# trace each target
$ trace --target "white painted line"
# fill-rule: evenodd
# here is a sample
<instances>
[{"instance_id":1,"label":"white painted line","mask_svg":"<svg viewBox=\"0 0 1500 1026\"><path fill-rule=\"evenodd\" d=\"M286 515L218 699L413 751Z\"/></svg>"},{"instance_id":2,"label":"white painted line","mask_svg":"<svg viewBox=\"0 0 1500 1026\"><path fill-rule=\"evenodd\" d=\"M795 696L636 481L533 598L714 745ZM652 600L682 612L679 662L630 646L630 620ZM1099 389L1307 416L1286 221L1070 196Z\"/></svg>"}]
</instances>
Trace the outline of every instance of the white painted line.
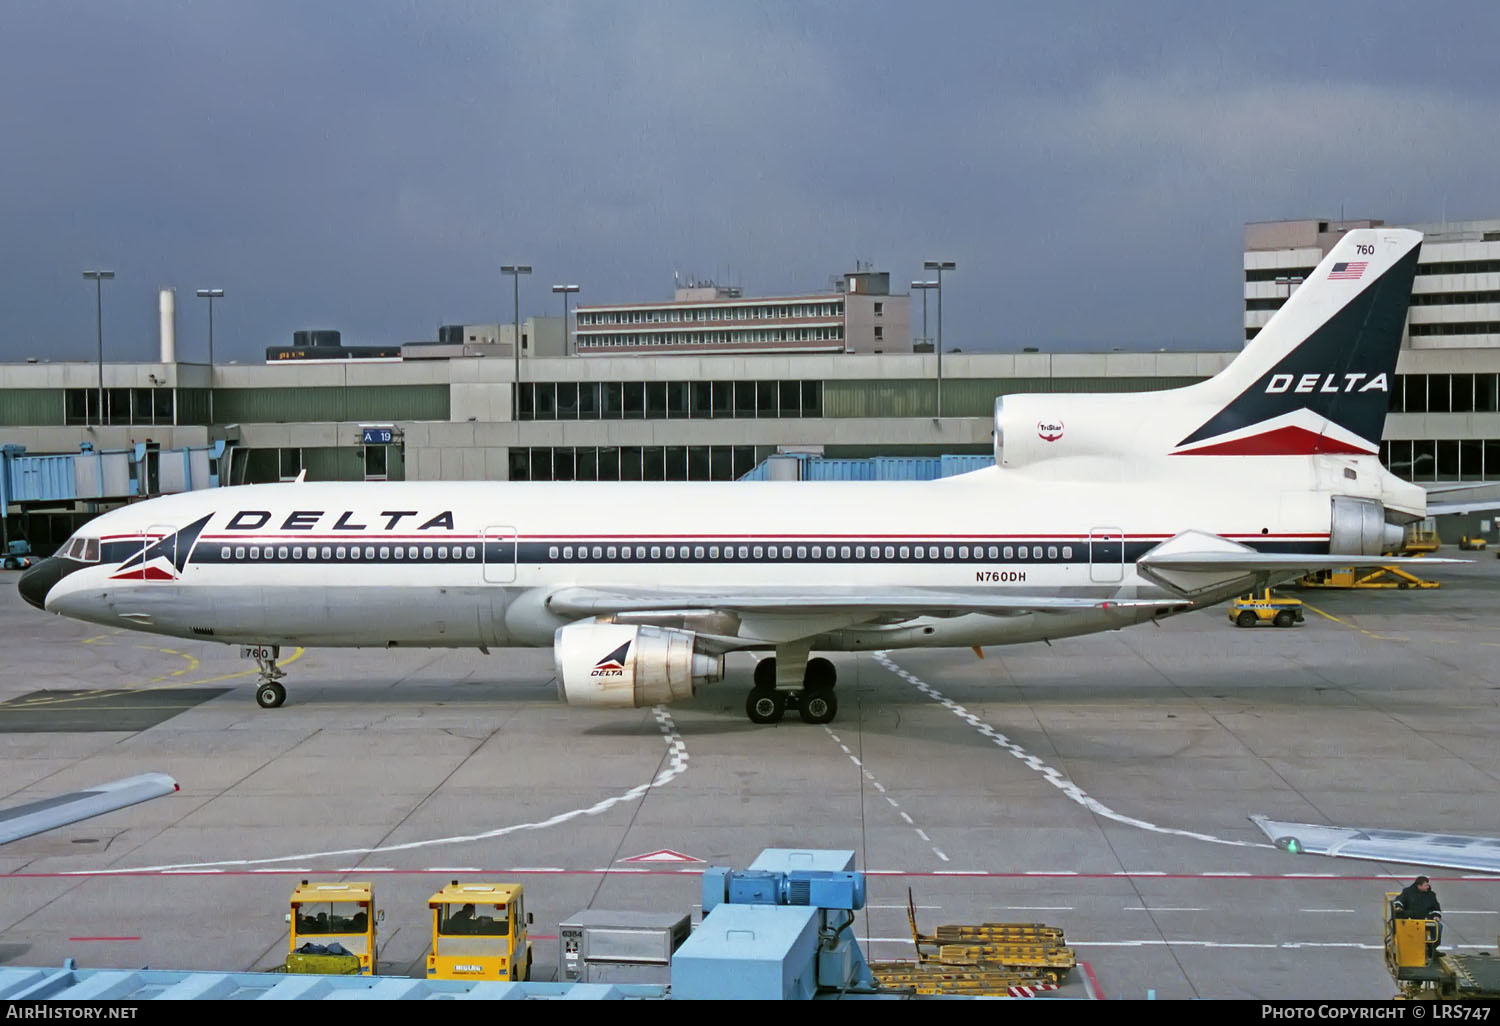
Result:
<instances>
[{"instance_id":1,"label":"white painted line","mask_svg":"<svg viewBox=\"0 0 1500 1026\"><path fill-rule=\"evenodd\" d=\"M1023 875L1031 876L1074 876L1079 875L1077 871L1067 870L1028 870Z\"/></svg>"},{"instance_id":2,"label":"white painted line","mask_svg":"<svg viewBox=\"0 0 1500 1026\"><path fill-rule=\"evenodd\" d=\"M991 906L990 908L994 910L1017 911L1073 911L1075 907L1071 906Z\"/></svg>"},{"instance_id":3,"label":"white painted line","mask_svg":"<svg viewBox=\"0 0 1500 1026\"><path fill-rule=\"evenodd\" d=\"M479 873L485 871L479 867L432 867L424 871L434 873L445 873L449 872L460 873Z\"/></svg>"},{"instance_id":4,"label":"white painted line","mask_svg":"<svg viewBox=\"0 0 1500 1026\"><path fill-rule=\"evenodd\" d=\"M930 843L931 839L925 832L919 828L915 828L915 831L920 838L925 842Z\"/></svg>"},{"instance_id":5,"label":"white painted line","mask_svg":"<svg viewBox=\"0 0 1500 1026\"><path fill-rule=\"evenodd\" d=\"M952 712L982 735L1037 773L1071 800L1100 816L1130 826L1151 832L1194 839L1222 845L1246 848L1275 849L1271 843L1232 840L1192 831L1165 827L1119 813L1090 796L1058 769L1049 765L960 705L891 660L889 651L881 650L872 653L878 662L894 673L913 684L917 689Z\"/></svg>"},{"instance_id":6,"label":"white painted line","mask_svg":"<svg viewBox=\"0 0 1500 1026\"><path fill-rule=\"evenodd\" d=\"M1161 912L1192 912L1205 911L1205 909L1200 907L1153 907L1131 906L1124 906L1121 910L1128 911Z\"/></svg>"},{"instance_id":7,"label":"white painted line","mask_svg":"<svg viewBox=\"0 0 1500 1026\"><path fill-rule=\"evenodd\" d=\"M948 856L939 849L933 848L933 850L940 860L947 863L949 860Z\"/></svg>"},{"instance_id":8,"label":"white painted line","mask_svg":"<svg viewBox=\"0 0 1500 1026\"><path fill-rule=\"evenodd\" d=\"M229 859L199 863L123 868L105 872L95 871L95 875L120 875L145 872L170 873L202 872L211 867L253 867L290 861L330 858L340 856L382 854L488 840L521 832L549 829L585 816L596 816L622 804L633 802L654 788L662 787L687 772L690 756L666 707L656 706L653 711L658 727L670 747L669 763L653 779L584 807L565 811L543 820L513 824L473 834L442 837L375 847L354 848L249 859ZM356 867L348 872L373 872L363 867ZM617 867L602 872L630 872ZM270 871L289 872L294 870L281 868Z\"/></svg>"},{"instance_id":9,"label":"white painted line","mask_svg":"<svg viewBox=\"0 0 1500 1026\"><path fill-rule=\"evenodd\" d=\"M899 813L901 819L909 825L914 825L912 819L904 810Z\"/></svg>"},{"instance_id":10,"label":"white painted line","mask_svg":"<svg viewBox=\"0 0 1500 1026\"><path fill-rule=\"evenodd\" d=\"M1300 912L1309 913L1352 913L1357 910L1351 909L1331 909L1305 908L1297 910Z\"/></svg>"}]
</instances>

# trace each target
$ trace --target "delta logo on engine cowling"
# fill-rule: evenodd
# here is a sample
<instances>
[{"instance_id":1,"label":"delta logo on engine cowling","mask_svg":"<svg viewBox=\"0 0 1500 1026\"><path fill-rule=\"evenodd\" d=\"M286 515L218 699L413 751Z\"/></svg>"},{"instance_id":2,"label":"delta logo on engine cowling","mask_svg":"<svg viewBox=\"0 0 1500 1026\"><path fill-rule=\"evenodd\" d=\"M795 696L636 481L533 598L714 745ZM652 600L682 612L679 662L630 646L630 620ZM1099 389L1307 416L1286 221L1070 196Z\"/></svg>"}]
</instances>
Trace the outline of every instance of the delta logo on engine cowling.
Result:
<instances>
[{"instance_id":1,"label":"delta logo on engine cowling","mask_svg":"<svg viewBox=\"0 0 1500 1026\"><path fill-rule=\"evenodd\" d=\"M627 641L595 664L590 676L594 678L609 677L622 677L631 642Z\"/></svg>"}]
</instances>

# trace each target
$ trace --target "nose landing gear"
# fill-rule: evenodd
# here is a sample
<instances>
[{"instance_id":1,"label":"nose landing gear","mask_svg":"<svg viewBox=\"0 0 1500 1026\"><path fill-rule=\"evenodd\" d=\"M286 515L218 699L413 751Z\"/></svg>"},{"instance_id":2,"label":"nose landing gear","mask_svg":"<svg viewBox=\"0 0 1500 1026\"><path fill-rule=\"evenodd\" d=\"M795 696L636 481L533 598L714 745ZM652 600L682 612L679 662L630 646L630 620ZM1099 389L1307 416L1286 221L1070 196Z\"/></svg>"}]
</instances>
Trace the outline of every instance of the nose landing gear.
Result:
<instances>
[{"instance_id":1,"label":"nose landing gear","mask_svg":"<svg viewBox=\"0 0 1500 1026\"><path fill-rule=\"evenodd\" d=\"M241 656L255 658L259 671L260 679L256 689L256 702L263 709L277 708L284 704L286 697L286 689L279 682L287 674L276 665L279 654L279 646L241 646Z\"/></svg>"},{"instance_id":2,"label":"nose landing gear","mask_svg":"<svg viewBox=\"0 0 1500 1026\"><path fill-rule=\"evenodd\" d=\"M754 686L747 697L746 714L753 724L770 724L779 723L788 709L796 709L803 721L810 724L825 724L835 720L838 704L834 689L837 674L833 663L824 657L808 659L800 682L794 676L790 682L781 680L777 655L760 660L755 666L753 676ZM795 666L795 662L789 658L783 665Z\"/></svg>"}]
</instances>

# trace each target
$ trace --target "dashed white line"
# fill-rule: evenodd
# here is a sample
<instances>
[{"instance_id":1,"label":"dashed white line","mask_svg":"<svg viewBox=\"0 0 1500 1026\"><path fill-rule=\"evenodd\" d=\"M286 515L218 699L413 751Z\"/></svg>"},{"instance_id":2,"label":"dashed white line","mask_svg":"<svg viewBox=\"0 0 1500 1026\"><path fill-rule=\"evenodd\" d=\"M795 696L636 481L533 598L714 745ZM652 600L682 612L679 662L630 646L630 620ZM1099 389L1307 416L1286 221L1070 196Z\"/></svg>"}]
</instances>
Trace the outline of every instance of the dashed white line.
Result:
<instances>
[{"instance_id":1,"label":"dashed white line","mask_svg":"<svg viewBox=\"0 0 1500 1026\"><path fill-rule=\"evenodd\" d=\"M825 724L823 729L861 772L862 777L878 791L906 824L912 827L914 831L940 861L945 863L950 860L945 853L932 844L932 840L924 831L917 827L911 816L901 808L898 802L890 796L874 775L838 736Z\"/></svg>"},{"instance_id":2,"label":"dashed white line","mask_svg":"<svg viewBox=\"0 0 1500 1026\"><path fill-rule=\"evenodd\" d=\"M888 651L877 651L872 654L885 667L949 710L956 716L1037 773L1071 800L1100 816L1123 824L1166 835L1186 837L1211 843L1237 847L1273 849L1273 845L1263 842L1250 842L1221 838L1197 832L1165 827L1119 813L1090 796L1064 774L1029 752L996 729L913 674L899 666L891 659Z\"/></svg>"}]
</instances>

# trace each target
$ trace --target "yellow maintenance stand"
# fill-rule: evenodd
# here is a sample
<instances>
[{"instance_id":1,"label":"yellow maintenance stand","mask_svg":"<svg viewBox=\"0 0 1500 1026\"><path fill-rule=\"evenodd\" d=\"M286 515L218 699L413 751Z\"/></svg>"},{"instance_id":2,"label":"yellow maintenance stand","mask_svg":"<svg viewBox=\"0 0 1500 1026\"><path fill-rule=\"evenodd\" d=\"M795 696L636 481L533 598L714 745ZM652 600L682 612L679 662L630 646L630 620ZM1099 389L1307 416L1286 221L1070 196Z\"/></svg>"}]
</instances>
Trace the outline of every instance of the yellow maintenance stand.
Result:
<instances>
[{"instance_id":1,"label":"yellow maintenance stand","mask_svg":"<svg viewBox=\"0 0 1500 1026\"><path fill-rule=\"evenodd\" d=\"M1076 966L1075 952L1066 946L1062 929L1035 923L986 923L966 925L941 925L929 936L918 931L913 896L908 892L908 918L918 958L916 962L870 962L871 973L882 988L906 990L919 994L967 994L973 996L1021 996L1058 988Z\"/></svg>"},{"instance_id":2,"label":"yellow maintenance stand","mask_svg":"<svg viewBox=\"0 0 1500 1026\"><path fill-rule=\"evenodd\" d=\"M1366 588L1430 589L1440 587L1439 581L1423 579L1399 567L1383 567L1316 571L1301 578L1296 585L1301 588L1322 588L1343 589Z\"/></svg>"},{"instance_id":3,"label":"yellow maintenance stand","mask_svg":"<svg viewBox=\"0 0 1500 1026\"><path fill-rule=\"evenodd\" d=\"M523 888L517 884L452 882L428 899L432 918L432 947L426 963L428 979L462 979L496 981L523 981L531 979L532 949L527 933L533 917L524 910Z\"/></svg>"},{"instance_id":4,"label":"yellow maintenance stand","mask_svg":"<svg viewBox=\"0 0 1500 1026\"><path fill-rule=\"evenodd\" d=\"M1397 999L1459 1000L1500 998L1500 959L1488 953L1479 953L1472 955L1442 952L1438 947L1440 925L1437 920L1396 918L1393 904L1398 892L1386 892L1384 903L1384 944L1386 965L1398 988Z\"/></svg>"},{"instance_id":5,"label":"yellow maintenance stand","mask_svg":"<svg viewBox=\"0 0 1500 1026\"><path fill-rule=\"evenodd\" d=\"M377 924L384 914L375 910L372 884L366 883L311 883L303 879L292 892L287 920L291 925L287 960L278 971L290 973L330 975L375 975L378 971Z\"/></svg>"}]
</instances>

